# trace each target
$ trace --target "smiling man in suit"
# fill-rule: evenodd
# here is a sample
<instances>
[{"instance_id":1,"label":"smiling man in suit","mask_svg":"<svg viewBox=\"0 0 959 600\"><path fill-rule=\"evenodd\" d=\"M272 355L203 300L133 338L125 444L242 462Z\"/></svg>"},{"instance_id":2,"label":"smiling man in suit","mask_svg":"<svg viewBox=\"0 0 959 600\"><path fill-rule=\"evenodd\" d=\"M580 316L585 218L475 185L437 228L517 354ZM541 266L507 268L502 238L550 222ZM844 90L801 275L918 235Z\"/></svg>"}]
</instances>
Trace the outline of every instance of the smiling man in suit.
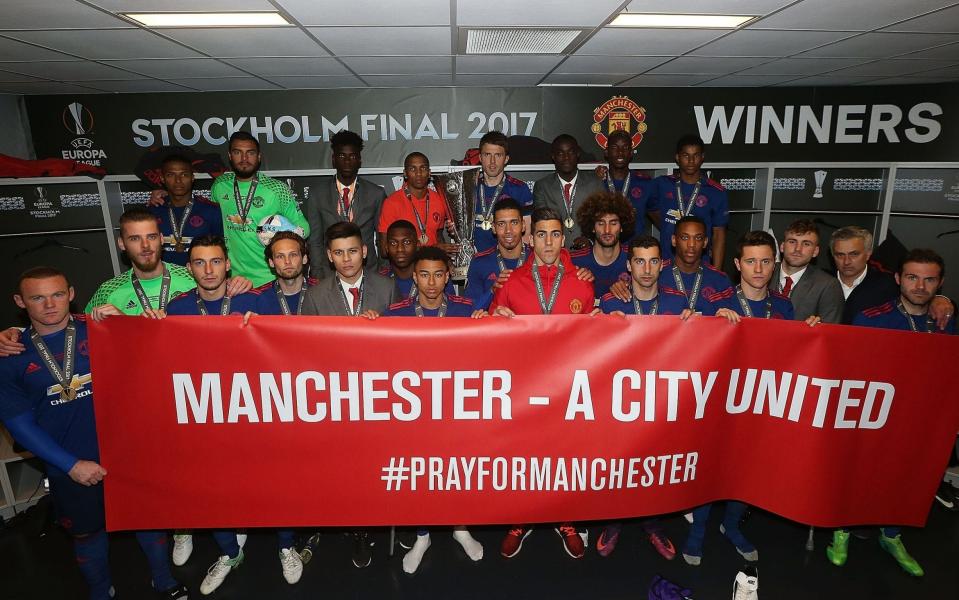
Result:
<instances>
[{"instance_id":1,"label":"smiling man in suit","mask_svg":"<svg viewBox=\"0 0 959 600\"><path fill-rule=\"evenodd\" d=\"M840 323L843 314L844 296L838 279L813 265L811 261L818 256L820 249L820 234L817 226L812 220L800 219L789 224L786 228L780 248L783 260L777 266L769 285L770 290L780 293L789 298L793 305L796 320L804 320L813 315L819 316L824 323Z\"/></svg>"},{"instance_id":2,"label":"smiling man in suit","mask_svg":"<svg viewBox=\"0 0 959 600\"><path fill-rule=\"evenodd\" d=\"M363 139L352 131L341 131L331 137L332 164L336 171L335 177L313 189L305 201L304 211L314 235L310 237L310 254L315 257L324 257L327 249L326 230L334 223L349 221L360 227L363 244L375 254L367 260L372 268L377 265L377 246L374 239L375 230L380 218L380 211L386 195L382 187L358 176L362 161ZM318 260L313 273L317 278L324 278L333 273L325 260Z\"/></svg>"},{"instance_id":3,"label":"smiling man in suit","mask_svg":"<svg viewBox=\"0 0 959 600\"><path fill-rule=\"evenodd\" d=\"M590 242L584 235L576 221L575 215L580 205L592 194L603 189L603 183L591 173L579 178L578 162L581 155L581 150L576 138L567 134L561 134L554 139L551 145L551 155L556 171L536 181L533 189L534 208L549 208L561 217L562 230L566 248L581 248L589 246Z\"/></svg>"}]
</instances>

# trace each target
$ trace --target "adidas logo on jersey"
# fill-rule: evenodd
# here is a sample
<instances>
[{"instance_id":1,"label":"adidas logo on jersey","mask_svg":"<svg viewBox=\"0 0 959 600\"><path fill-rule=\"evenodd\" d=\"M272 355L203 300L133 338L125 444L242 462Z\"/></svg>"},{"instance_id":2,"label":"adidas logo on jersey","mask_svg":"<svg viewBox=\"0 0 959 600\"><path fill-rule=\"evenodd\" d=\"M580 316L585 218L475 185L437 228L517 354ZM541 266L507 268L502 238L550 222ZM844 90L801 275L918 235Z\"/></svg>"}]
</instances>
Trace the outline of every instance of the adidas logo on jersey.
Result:
<instances>
[{"instance_id":1,"label":"adidas logo on jersey","mask_svg":"<svg viewBox=\"0 0 959 600\"><path fill-rule=\"evenodd\" d=\"M27 367L25 371L25 374L31 374L36 372L40 370L41 368L40 366L32 362L30 362Z\"/></svg>"},{"instance_id":2,"label":"adidas logo on jersey","mask_svg":"<svg viewBox=\"0 0 959 600\"><path fill-rule=\"evenodd\" d=\"M133 300L130 300L126 306L125 309L129 310L136 309L137 305Z\"/></svg>"}]
</instances>

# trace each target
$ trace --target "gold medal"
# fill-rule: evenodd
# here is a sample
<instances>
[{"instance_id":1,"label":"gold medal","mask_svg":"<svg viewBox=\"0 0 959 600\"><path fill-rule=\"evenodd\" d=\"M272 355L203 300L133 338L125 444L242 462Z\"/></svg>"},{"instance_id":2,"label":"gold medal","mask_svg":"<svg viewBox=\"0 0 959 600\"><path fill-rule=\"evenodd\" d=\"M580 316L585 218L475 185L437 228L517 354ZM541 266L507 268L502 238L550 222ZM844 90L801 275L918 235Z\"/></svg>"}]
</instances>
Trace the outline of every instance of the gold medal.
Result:
<instances>
[{"instance_id":1,"label":"gold medal","mask_svg":"<svg viewBox=\"0 0 959 600\"><path fill-rule=\"evenodd\" d=\"M237 214L228 216L228 220L231 222L238 225L244 225L250 222L249 219L245 219Z\"/></svg>"},{"instance_id":2,"label":"gold medal","mask_svg":"<svg viewBox=\"0 0 959 600\"><path fill-rule=\"evenodd\" d=\"M185 246L182 241L183 240L178 240L176 244L175 245L175 252L180 253L186 252L185 251Z\"/></svg>"},{"instance_id":3,"label":"gold medal","mask_svg":"<svg viewBox=\"0 0 959 600\"><path fill-rule=\"evenodd\" d=\"M564 222L565 227L569 230L572 230L574 225L574 221L572 217L567 217Z\"/></svg>"},{"instance_id":4,"label":"gold medal","mask_svg":"<svg viewBox=\"0 0 959 600\"><path fill-rule=\"evenodd\" d=\"M481 224L481 228L486 231L490 231L491 230L493 226L492 219L488 219L484 218Z\"/></svg>"},{"instance_id":5,"label":"gold medal","mask_svg":"<svg viewBox=\"0 0 959 600\"><path fill-rule=\"evenodd\" d=\"M75 400L77 395L77 389L70 387L66 387L61 391L60 396L63 401L67 402Z\"/></svg>"},{"instance_id":6,"label":"gold medal","mask_svg":"<svg viewBox=\"0 0 959 600\"><path fill-rule=\"evenodd\" d=\"M425 233L419 236L419 242L422 244L428 244L429 240L429 236Z\"/></svg>"}]
</instances>

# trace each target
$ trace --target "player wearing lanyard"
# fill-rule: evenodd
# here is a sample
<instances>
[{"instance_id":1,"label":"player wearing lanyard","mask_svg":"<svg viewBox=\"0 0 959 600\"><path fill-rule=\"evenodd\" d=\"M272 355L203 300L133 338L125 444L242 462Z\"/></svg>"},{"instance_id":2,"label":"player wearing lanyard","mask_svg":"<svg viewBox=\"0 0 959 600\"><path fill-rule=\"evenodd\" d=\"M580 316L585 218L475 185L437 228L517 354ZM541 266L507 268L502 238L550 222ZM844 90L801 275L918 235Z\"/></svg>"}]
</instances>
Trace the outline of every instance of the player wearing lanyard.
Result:
<instances>
[{"instance_id":1,"label":"player wearing lanyard","mask_svg":"<svg viewBox=\"0 0 959 600\"><path fill-rule=\"evenodd\" d=\"M440 237L447 220L446 204L444 198L435 190L428 188L432 178L429 162L426 156L419 152L411 152L404 161L404 187L389 196L384 202L378 227L381 255L386 256L385 235L389 225L398 220L406 220L415 225L417 238L420 246L435 245L451 254L458 251L458 245L443 243Z\"/></svg>"},{"instance_id":2,"label":"player wearing lanyard","mask_svg":"<svg viewBox=\"0 0 959 600\"><path fill-rule=\"evenodd\" d=\"M102 482L108 473L99 463L86 324L83 317L70 317L69 306L75 292L61 271L47 267L36 267L20 275L13 301L26 311L31 323L24 333L28 346L21 355L0 359L0 419L16 440L45 463L55 510L60 523L71 537L78 566L88 586L90 600L108 600L114 596L109 565ZM136 532L136 537L149 562L153 587L169 599L187 598L189 592L172 577L169 567L166 534L161 532Z\"/></svg>"},{"instance_id":3,"label":"player wearing lanyard","mask_svg":"<svg viewBox=\"0 0 959 600\"><path fill-rule=\"evenodd\" d=\"M660 213L659 229L662 241L670 239L679 220L690 215L699 217L706 225L708 262L722 269L724 256L726 229L729 219L728 195L720 184L705 177L701 170L705 155L704 144L700 137L689 135L682 137L677 143L675 159L679 169L678 173L658 177L654 180L653 199L649 201L648 210ZM672 257L671 249L663 245L664 258Z\"/></svg>"},{"instance_id":4,"label":"player wearing lanyard","mask_svg":"<svg viewBox=\"0 0 959 600\"><path fill-rule=\"evenodd\" d=\"M414 225L407 220L399 220L394 222L387 228L386 237L386 253L389 264L378 271L380 275L393 279L402 298L412 298L416 292L416 288L413 271L413 258L419 247ZM447 283L446 293L454 294L452 283Z\"/></svg>"},{"instance_id":5,"label":"player wearing lanyard","mask_svg":"<svg viewBox=\"0 0 959 600\"><path fill-rule=\"evenodd\" d=\"M659 224L660 218L659 212L650 207L650 202L653 196L654 180L644 173L630 170L629 166L634 153L632 137L626 130L618 129L609 134L604 155L608 165L602 178L607 191L621 194L629 201L635 210L636 220L633 236L642 235L647 229L646 219L648 214L651 223Z\"/></svg>"},{"instance_id":6,"label":"player wearing lanyard","mask_svg":"<svg viewBox=\"0 0 959 600\"><path fill-rule=\"evenodd\" d=\"M187 249L193 238L206 234L223 235L222 217L218 206L193 193L194 174L191 161L181 155L169 155L161 162L161 173L164 189L154 191L150 198L160 200L166 198L165 205L159 206L151 202L149 209L157 218L163 238L163 257L167 262L185 266L187 259Z\"/></svg>"},{"instance_id":7,"label":"player wearing lanyard","mask_svg":"<svg viewBox=\"0 0 959 600\"><path fill-rule=\"evenodd\" d=\"M256 287L274 279L263 257L263 246L258 237L258 226L263 219L278 214L286 218L295 226L302 228L304 238L310 235L310 226L299 208L290 188L280 181L260 173L261 157L259 144L255 137L246 132L238 131L231 135L229 145L229 160L233 171L223 174L215 180L211 189L210 200L220 206L227 245L232 260L234 275L241 275L250 279Z\"/></svg>"},{"instance_id":8,"label":"player wearing lanyard","mask_svg":"<svg viewBox=\"0 0 959 600\"><path fill-rule=\"evenodd\" d=\"M945 264L941 256L929 249L912 249L901 261L895 280L900 289L898 297L878 306L863 310L854 317L852 325L898 330L923 334L934 333L956 334L955 317L951 315L944 329L939 328L930 311L933 300L944 280ZM899 527L882 527L879 539L880 546L888 552L908 574L919 577L924 574L922 567L906 550L902 541ZM828 559L837 566L845 564L848 554L849 530L834 530L832 543L826 549ZM950 488L946 492L948 497L955 498ZM944 481L941 486L951 487Z\"/></svg>"},{"instance_id":9,"label":"player wearing lanyard","mask_svg":"<svg viewBox=\"0 0 959 600\"><path fill-rule=\"evenodd\" d=\"M504 198L496 203L493 210L493 218L496 246L478 253L473 257L468 273L465 294L477 308L488 308L493 297L494 292L502 286L509 277L511 272L526 262L531 250L523 242L525 229L521 206L513 198Z\"/></svg>"},{"instance_id":10,"label":"player wearing lanyard","mask_svg":"<svg viewBox=\"0 0 959 600\"><path fill-rule=\"evenodd\" d=\"M578 165L581 154L581 149L576 139L569 134L559 134L551 144L551 157L556 170L535 182L533 192L534 208L550 208L560 216L566 248L575 248L588 246L589 242L583 234L575 219L576 212L584 200L594 192L602 189L602 184L591 172L580 176Z\"/></svg>"},{"instance_id":11,"label":"player wearing lanyard","mask_svg":"<svg viewBox=\"0 0 959 600\"><path fill-rule=\"evenodd\" d=\"M306 271L309 267L308 247L304 239L295 233L282 231L276 233L267 246L264 253L268 263L276 274L276 279L255 290L258 295L256 313L267 315L302 315L303 299L309 287L317 284L317 279L306 277Z\"/></svg>"},{"instance_id":12,"label":"player wearing lanyard","mask_svg":"<svg viewBox=\"0 0 959 600\"><path fill-rule=\"evenodd\" d=\"M167 307L165 315L158 311L149 311L148 316L160 318L164 316L183 315L203 316L208 315L242 315L256 310L258 294L248 292L231 297L227 296L227 273L232 266L227 254L225 241L222 237L210 235L196 238L190 246L188 267L196 284L195 288L174 298Z\"/></svg>"},{"instance_id":13,"label":"player wearing lanyard","mask_svg":"<svg viewBox=\"0 0 959 600\"><path fill-rule=\"evenodd\" d=\"M794 320L794 312L792 304L788 297L768 288L775 269L776 246L775 239L765 231L752 231L744 235L737 245L737 252L734 263L740 274L740 284L735 287L733 294L725 293L717 293L710 296L715 308L715 315L736 323L743 317ZM816 325L821 319L814 315L806 319L807 324Z\"/></svg>"},{"instance_id":14,"label":"player wearing lanyard","mask_svg":"<svg viewBox=\"0 0 959 600\"><path fill-rule=\"evenodd\" d=\"M119 219L118 247L131 261L132 269L101 284L84 309L95 320L100 320L110 315L138 315L149 309L165 309L171 298L196 286L188 270L182 266L169 264L162 261L162 238L156 218L149 210L142 208L131 208L124 212Z\"/></svg>"},{"instance_id":15,"label":"player wearing lanyard","mask_svg":"<svg viewBox=\"0 0 959 600\"><path fill-rule=\"evenodd\" d=\"M549 208L535 208L532 213L531 222L533 236L533 256L513 272L505 283L496 291L491 306L491 313L499 316L512 317L517 315L590 314L594 298L592 283L577 278L574 273L575 267L570 260L568 252L564 247L564 226L559 212ZM587 534L585 529L581 531L572 523L564 522L555 529L561 538L566 552L573 558L584 557ZM516 525L510 529L501 544L501 554L509 559L518 554L526 537L532 532L528 525Z\"/></svg>"},{"instance_id":16,"label":"player wearing lanyard","mask_svg":"<svg viewBox=\"0 0 959 600\"><path fill-rule=\"evenodd\" d=\"M509 148L508 139L502 132L490 131L482 137L479 144L479 151L482 169L478 176L475 205L476 223L474 234L474 244L478 254L496 246L494 208L500 200L513 199L520 208L522 213L526 215L525 220L528 226L528 215L533 203L532 193L527 183L505 173L505 168L509 161Z\"/></svg>"},{"instance_id":17,"label":"player wearing lanyard","mask_svg":"<svg viewBox=\"0 0 959 600\"><path fill-rule=\"evenodd\" d=\"M484 309L474 310L471 300L460 296L450 295L444 292L448 284L450 275L449 258L441 249L427 246L416 251L413 261L416 294L411 298L407 298L390 306L384 316L428 317L463 317L482 318L489 315ZM429 529L419 528L413 545L403 557L403 568L405 572L411 574L415 573L431 543ZM478 561L483 558L483 546L473 538L464 526L454 528L453 537L462 547L471 560Z\"/></svg>"},{"instance_id":18,"label":"player wearing lanyard","mask_svg":"<svg viewBox=\"0 0 959 600\"><path fill-rule=\"evenodd\" d=\"M591 246L571 251L571 260L577 267L589 269L594 276L594 291L598 299L608 293L611 285L619 280L628 281L626 248L621 244L626 240L632 238L635 216L634 210L630 204L621 194L601 190L590 195L578 209L576 214L577 222L585 237L591 242Z\"/></svg>"}]
</instances>

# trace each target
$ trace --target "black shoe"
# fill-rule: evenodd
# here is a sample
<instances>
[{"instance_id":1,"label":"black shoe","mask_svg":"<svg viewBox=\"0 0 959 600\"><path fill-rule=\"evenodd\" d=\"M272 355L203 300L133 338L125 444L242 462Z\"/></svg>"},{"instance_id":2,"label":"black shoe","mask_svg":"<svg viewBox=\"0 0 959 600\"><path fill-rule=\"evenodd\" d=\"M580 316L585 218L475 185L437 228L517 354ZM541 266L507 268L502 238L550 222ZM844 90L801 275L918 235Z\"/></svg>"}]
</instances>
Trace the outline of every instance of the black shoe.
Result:
<instances>
[{"instance_id":1,"label":"black shoe","mask_svg":"<svg viewBox=\"0 0 959 600\"><path fill-rule=\"evenodd\" d=\"M355 567L360 568L365 568L371 564L372 556L372 550L373 542L370 538L368 532L362 531L352 532L353 541L352 560Z\"/></svg>"},{"instance_id":2,"label":"black shoe","mask_svg":"<svg viewBox=\"0 0 959 600\"><path fill-rule=\"evenodd\" d=\"M959 511L959 499L957 496L955 488L949 483L945 481L942 481L939 486L935 495L935 500L944 508L952 512L956 512Z\"/></svg>"},{"instance_id":3,"label":"black shoe","mask_svg":"<svg viewBox=\"0 0 959 600\"><path fill-rule=\"evenodd\" d=\"M187 600L189 597L189 593L187 587L180 584L160 593L162 597L168 600Z\"/></svg>"},{"instance_id":4,"label":"black shoe","mask_svg":"<svg viewBox=\"0 0 959 600\"><path fill-rule=\"evenodd\" d=\"M408 550L412 548L416 540L416 533L412 530L396 530L396 542L404 549Z\"/></svg>"}]
</instances>

